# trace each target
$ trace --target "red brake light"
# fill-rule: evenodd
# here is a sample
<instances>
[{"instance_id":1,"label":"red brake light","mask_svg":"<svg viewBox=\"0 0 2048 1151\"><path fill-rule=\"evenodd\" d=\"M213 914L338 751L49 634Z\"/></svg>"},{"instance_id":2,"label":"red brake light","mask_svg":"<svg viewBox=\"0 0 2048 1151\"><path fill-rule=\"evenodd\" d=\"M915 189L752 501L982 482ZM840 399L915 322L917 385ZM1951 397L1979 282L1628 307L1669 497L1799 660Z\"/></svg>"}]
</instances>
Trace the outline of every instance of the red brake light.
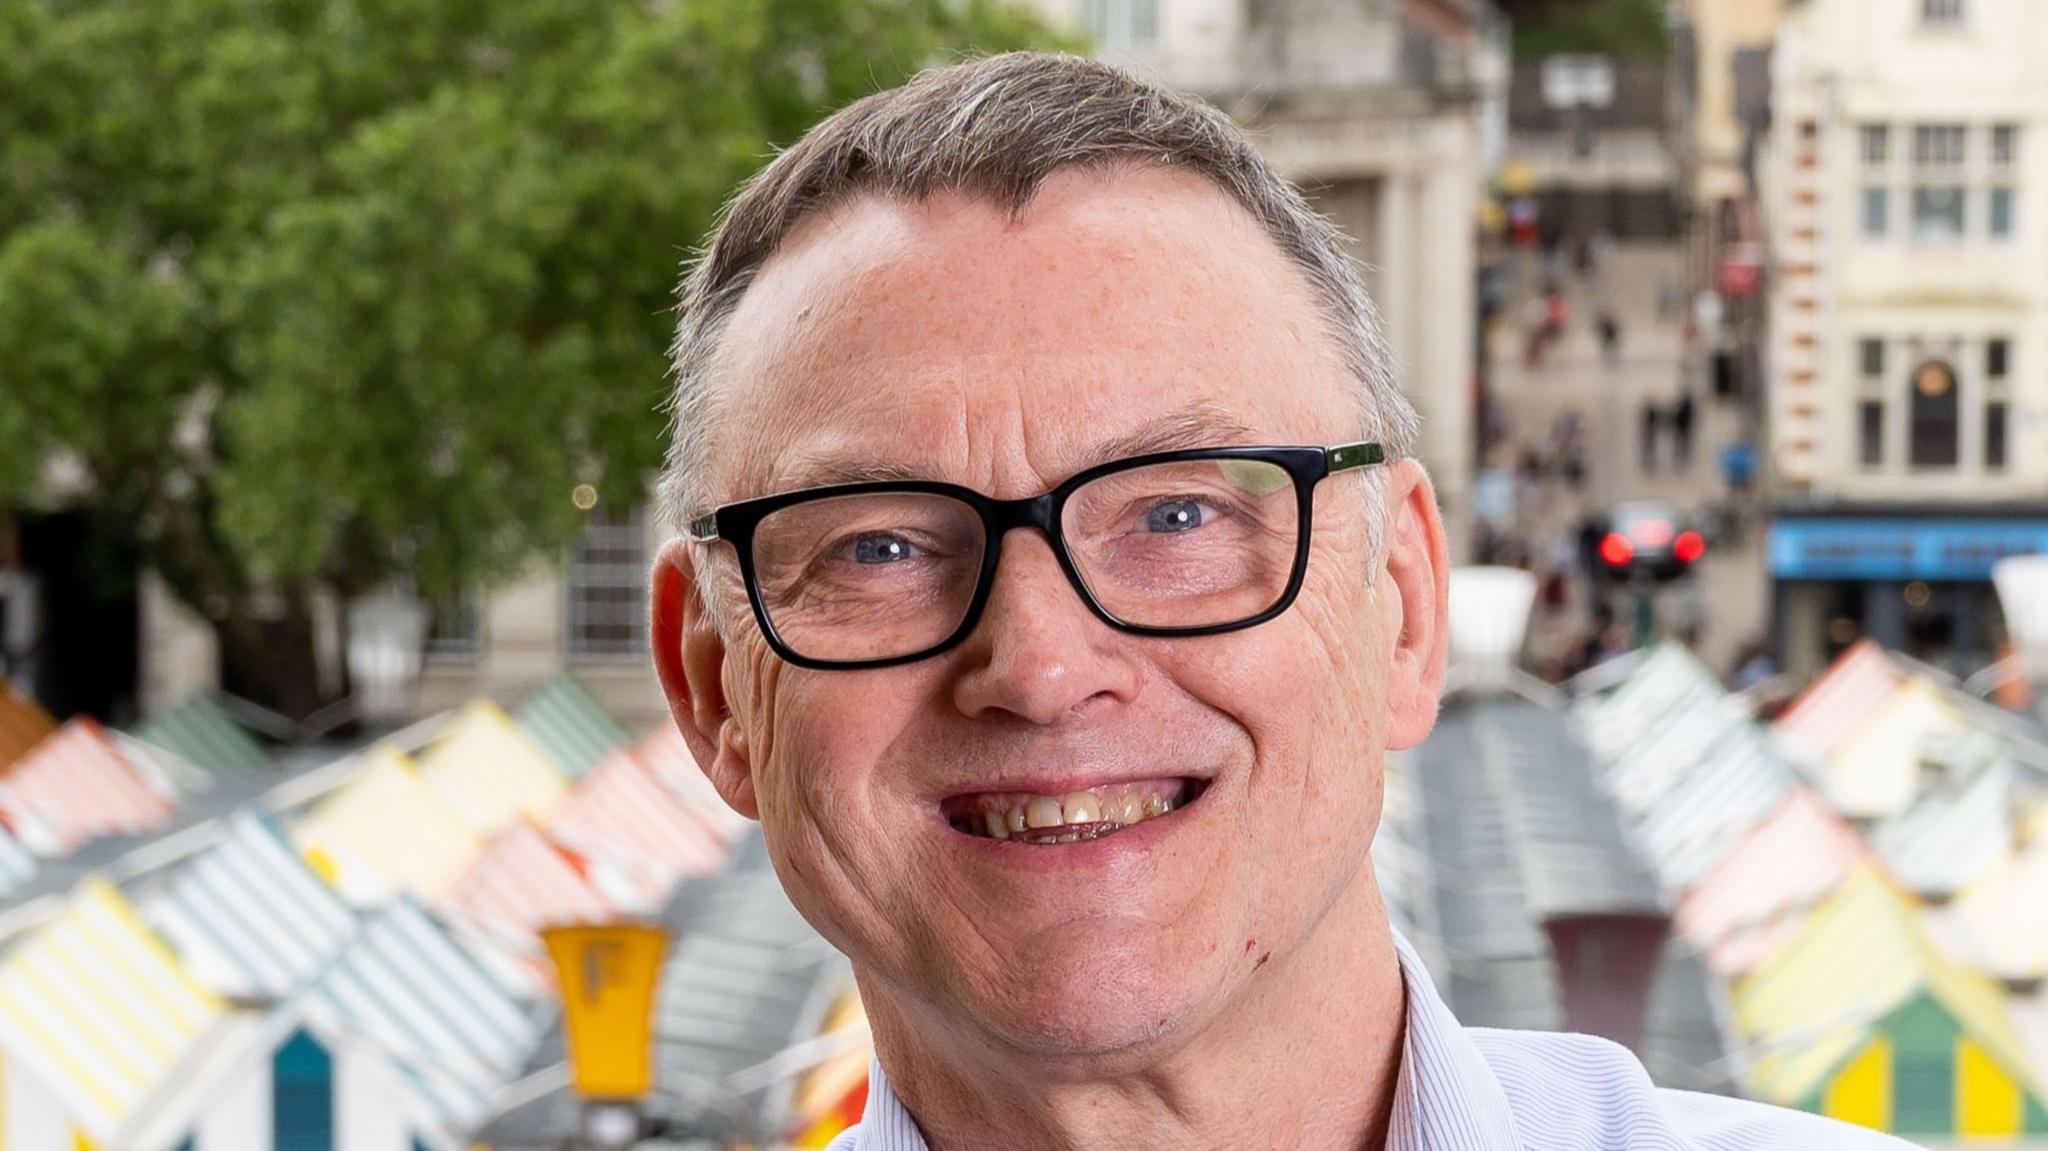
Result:
<instances>
[{"instance_id":1,"label":"red brake light","mask_svg":"<svg viewBox=\"0 0 2048 1151\"><path fill-rule=\"evenodd\" d=\"M1633 557L1634 547L1626 536L1618 532L1610 532L1602 540L1599 547L1599 553L1602 560L1610 566L1619 567L1627 565Z\"/></svg>"},{"instance_id":2,"label":"red brake light","mask_svg":"<svg viewBox=\"0 0 2048 1151\"><path fill-rule=\"evenodd\" d=\"M1704 554L1705 544L1703 537L1698 531L1688 530L1678 534L1673 544L1674 555L1682 562L1690 564Z\"/></svg>"}]
</instances>

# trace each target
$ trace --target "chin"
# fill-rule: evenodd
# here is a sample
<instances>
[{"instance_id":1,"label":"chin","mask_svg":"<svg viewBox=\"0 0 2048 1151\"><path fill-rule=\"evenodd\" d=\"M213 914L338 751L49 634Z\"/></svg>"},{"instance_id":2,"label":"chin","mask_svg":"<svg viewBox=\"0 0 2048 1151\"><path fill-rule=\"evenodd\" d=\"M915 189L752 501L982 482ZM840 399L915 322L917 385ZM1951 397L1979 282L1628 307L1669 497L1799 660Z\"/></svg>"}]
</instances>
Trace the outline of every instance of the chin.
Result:
<instances>
[{"instance_id":1,"label":"chin","mask_svg":"<svg viewBox=\"0 0 2048 1151\"><path fill-rule=\"evenodd\" d=\"M1032 948L995 980L999 1000L970 1005L978 1023L1023 1054L1072 1059L1111 1059L1142 1054L1186 1026L1209 997L1213 974L1157 951L1078 933L1056 943Z\"/></svg>"}]
</instances>

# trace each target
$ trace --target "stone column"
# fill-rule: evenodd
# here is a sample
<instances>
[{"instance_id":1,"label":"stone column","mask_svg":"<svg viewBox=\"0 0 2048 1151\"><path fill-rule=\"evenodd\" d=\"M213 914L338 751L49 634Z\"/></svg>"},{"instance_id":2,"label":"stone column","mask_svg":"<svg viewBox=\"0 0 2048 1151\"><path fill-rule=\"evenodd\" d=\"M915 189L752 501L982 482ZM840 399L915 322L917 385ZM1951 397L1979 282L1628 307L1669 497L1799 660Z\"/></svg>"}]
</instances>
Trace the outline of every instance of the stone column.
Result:
<instances>
[{"instance_id":1,"label":"stone column","mask_svg":"<svg viewBox=\"0 0 2048 1151\"><path fill-rule=\"evenodd\" d=\"M1415 394L1427 394L1423 449L1444 512L1452 562L1463 562L1470 541L1469 488L1473 468L1476 295L1473 225L1476 191L1470 180L1470 165L1440 161L1432 165L1428 179L1413 186L1418 197L1414 289L1408 320L1417 337L1411 355ZM1472 141L1460 139L1459 147L1469 147Z\"/></svg>"}]
</instances>

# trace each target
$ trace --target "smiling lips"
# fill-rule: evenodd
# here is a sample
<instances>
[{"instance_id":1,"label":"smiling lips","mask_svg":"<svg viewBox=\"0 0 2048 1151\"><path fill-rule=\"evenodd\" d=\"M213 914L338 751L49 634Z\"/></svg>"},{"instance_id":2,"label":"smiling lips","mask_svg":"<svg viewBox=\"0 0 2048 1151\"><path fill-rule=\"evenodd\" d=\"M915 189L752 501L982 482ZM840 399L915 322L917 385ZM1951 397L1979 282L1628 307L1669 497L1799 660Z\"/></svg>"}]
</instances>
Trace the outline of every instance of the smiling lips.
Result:
<instances>
[{"instance_id":1,"label":"smiling lips","mask_svg":"<svg viewBox=\"0 0 2048 1151\"><path fill-rule=\"evenodd\" d=\"M1021 792L983 793L953 797L943 804L944 814L955 829L973 836L1038 845L1068 844L1096 839L1144 821L1166 815L1197 797L1203 782L1190 778L1169 778L1105 785L1056 796Z\"/></svg>"}]
</instances>

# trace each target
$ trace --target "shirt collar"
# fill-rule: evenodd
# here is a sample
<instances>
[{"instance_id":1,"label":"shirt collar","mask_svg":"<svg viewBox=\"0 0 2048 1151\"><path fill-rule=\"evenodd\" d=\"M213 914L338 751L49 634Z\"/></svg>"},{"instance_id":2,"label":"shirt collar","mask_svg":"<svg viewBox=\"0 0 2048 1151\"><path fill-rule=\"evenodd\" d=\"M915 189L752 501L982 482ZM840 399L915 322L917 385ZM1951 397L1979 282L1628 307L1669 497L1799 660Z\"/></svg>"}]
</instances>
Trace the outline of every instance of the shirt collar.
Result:
<instances>
[{"instance_id":1,"label":"shirt collar","mask_svg":"<svg viewBox=\"0 0 2048 1151\"><path fill-rule=\"evenodd\" d=\"M1408 942L1396 930L1394 940L1408 996L1402 1063L1389 1130L1388 1151L1512 1151L1519 1147L1509 1101L1490 1067L1439 995L1425 968Z\"/></svg>"},{"instance_id":2,"label":"shirt collar","mask_svg":"<svg viewBox=\"0 0 2048 1151\"><path fill-rule=\"evenodd\" d=\"M1408 997L1402 1061L1389 1130L1387 1151L1514 1151L1518 1146L1509 1101L1489 1066L1435 990L1434 984L1410 945L1396 931L1394 941ZM878 1060L871 1060L867 1100L855 1147L856 1151L929 1151L913 1119L890 1086Z\"/></svg>"}]
</instances>

